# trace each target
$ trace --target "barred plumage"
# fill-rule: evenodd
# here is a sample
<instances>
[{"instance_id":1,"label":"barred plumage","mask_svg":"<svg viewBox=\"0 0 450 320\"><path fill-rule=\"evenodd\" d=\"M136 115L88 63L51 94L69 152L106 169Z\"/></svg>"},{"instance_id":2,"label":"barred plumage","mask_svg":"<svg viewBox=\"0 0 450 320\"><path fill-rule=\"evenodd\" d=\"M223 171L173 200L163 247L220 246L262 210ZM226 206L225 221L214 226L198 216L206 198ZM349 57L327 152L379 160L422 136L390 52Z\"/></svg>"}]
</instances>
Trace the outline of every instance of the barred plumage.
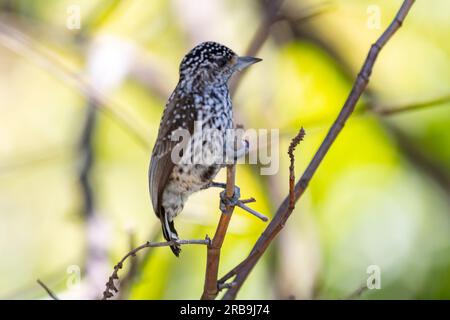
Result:
<instances>
[{"instance_id":1,"label":"barred plumage","mask_svg":"<svg viewBox=\"0 0 450 320\"><path fill-rule=\"evenodd\" d=\"M253 57L239 57L230 49L216 42L204 42L192 49L183 59L180 66L180 79L174 91L167 102L161 121L157 139L152 153L149 171L149 186L154 212L161 221L164 238L169 241L179 239L172 220L182 211L185 202L191 194L208 186L223 166L223 149L216 155L217 141L210 136L202 134L209 129L214 129L225 139L226 130L233 128L232 104L228 87L228 81L235 72L261 60ZM176 149L178 142L171 139L174 133L183 131L190 134L191 138L187 141L185 147L179 157L181 161L177 162L172 159L172 154ZM171 249L177 257L180 251L179 246L173 245ZM199 158L191 161L195 157Z\"/></svg>"}]
</instances>

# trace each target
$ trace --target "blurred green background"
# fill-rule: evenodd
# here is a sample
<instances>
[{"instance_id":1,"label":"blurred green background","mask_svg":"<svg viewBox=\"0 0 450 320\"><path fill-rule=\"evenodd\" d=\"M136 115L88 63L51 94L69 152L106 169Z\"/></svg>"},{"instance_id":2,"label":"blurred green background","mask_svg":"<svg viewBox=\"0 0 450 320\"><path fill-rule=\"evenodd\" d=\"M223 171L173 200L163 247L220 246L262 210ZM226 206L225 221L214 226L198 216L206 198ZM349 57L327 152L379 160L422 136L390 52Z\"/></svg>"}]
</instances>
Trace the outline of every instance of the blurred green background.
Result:
<instances>
[{"instance_id":1,"label":"blurred green background","mask_svg":"<svg viewBox=\"0 0 450 320\"><path fill-rule=\"evenodd\" d=\"M164 103L177 82L179 64L184 54L200 41L215 40L243 54L271 8L267 1L107 0L1 0L0 11L0 299L49 298L35 282L39 277L62 298L93 299L100 297L114 264L133 246L148 240L159 240L159 223L151 210L146 171ZM248 279L238 297L250 299L324 299L333 298L394 299L450 299L450 22L450 1L416 1L405 23L379 56L368 88L353 115L321 165L287 225ZM286 0L280 11L280 20L272 25L268 36L257 56L265 60L246 73L234 98L237 121L247 128L275 128L280 130L280 171L274 176L260 176L258 166L238 165L237 182L244 198L254 196L258 202L251 207L271 216L288 191L288 169L287 146L301 125L308 134L296 153L296 172L299 177L339 112L370 46L394 17L402 1L382 0L301 1ZM206 251L202 246L185 246L179 260L166 248L143 251L119 273L124 282L119 299L199 299L203 287ZM208 190L192 196L176 223L182 238L190 239L213 235L219 216L219 190ZM266 225L236 208L223 249L220 272L225 273L245 257ZM352 294L367 282L369 266L376 265L381 273L381 289ZM75 28L78 9L81 17L80 29ZM217 180L225 180L223 171Z\"/></svg>"}]
</instances>

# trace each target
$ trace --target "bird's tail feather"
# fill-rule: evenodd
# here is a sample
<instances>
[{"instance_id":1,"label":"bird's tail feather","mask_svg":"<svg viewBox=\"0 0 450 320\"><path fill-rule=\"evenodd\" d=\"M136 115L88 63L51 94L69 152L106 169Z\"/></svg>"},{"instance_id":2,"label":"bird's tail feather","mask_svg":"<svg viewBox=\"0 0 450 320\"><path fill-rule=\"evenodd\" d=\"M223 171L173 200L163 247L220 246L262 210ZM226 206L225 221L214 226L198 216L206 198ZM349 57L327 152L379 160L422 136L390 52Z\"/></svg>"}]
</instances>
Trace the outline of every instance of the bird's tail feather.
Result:
<instances>
[{"instance_id":1,"label":"bird's tail feather","mask_svg":"<svg viewBox=\"0 0 450 320\"><path fill-rule=\"evenodd\" d=\"M161 214L161 220L162 230L164 238L168 241L172 241L173 240L178 239L178 234L174 226L174 225L173 221L168 221L165 214ZM174 245L170 246L170 248L176 257L178 257L181 251L181 247L178 245Z\"/></svg>"}]
</instances>

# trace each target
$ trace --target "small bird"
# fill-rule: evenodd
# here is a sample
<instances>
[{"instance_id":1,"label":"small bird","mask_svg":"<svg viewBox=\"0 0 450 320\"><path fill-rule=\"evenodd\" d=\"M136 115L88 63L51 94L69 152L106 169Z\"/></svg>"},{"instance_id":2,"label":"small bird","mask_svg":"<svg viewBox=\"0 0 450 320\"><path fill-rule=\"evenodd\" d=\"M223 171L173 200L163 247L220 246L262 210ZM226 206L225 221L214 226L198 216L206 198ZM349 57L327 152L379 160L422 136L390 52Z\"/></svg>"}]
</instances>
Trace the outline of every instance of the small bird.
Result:
<instances>
[{"instance_id":1,"label":"small bird","mask_svg":"<svg viewBox=\"0 0 450 320\"><path fill-rule=\"evenodd\" d=\"M178 235L174 225L174 218L181 212L188 197L193 193L211 186L215 177L224 164L214 154L215 140L211 135L197 134L197 129L205 133L210 129L215 130L224 138L227 131L234 128L232 105L228 84L232 74L262 60L258 58L237 55L230 49L218 43L209 41L201 43L192 49L182 60L179 70L179 82L170 97L165 107L160 124L157 138L152 152L149 170L149 186L151 199L154 211L161 223L164 238L168 241L178 240ZM190 135L190 139L181 151L174 152L179 141L173 139L173 133L179 130L187 131ZM178 257L181 250L179 245L175 244L171 246L172 252ZM203 161L183 161L196 156L201 151ZM173 152L180 157L181 161L173 161ZM201 146L200 150L196 146ZM208 161L203 160L208 157Z\"/></svg>"}]
</instances>

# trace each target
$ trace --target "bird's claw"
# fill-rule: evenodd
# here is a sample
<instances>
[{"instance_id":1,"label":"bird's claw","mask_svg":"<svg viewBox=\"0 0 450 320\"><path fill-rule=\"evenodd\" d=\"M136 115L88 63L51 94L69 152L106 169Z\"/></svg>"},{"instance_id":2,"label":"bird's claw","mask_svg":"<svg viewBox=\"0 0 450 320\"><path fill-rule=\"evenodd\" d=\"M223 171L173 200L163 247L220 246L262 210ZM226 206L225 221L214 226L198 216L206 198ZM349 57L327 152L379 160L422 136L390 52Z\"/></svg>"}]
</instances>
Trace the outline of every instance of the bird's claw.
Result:
<instances>
[{"instance_id":1,"label":"bird's claw","mask_svg":"<svg viewBox=\"0 0 450 320\"><path fill-rule=\"evenodd\" d=\"M211 182L210 183L206 185L204 189L213 188L211 187L226 189L226 183L216 182L213 181Z\"/></svg>"},{"instance_id":2,"label":"bird's claw","mask_svg":"<svg viewBox=\"0 0 450 320\"><path fill-rule=\"evenodd\" d=\"M226 190L225 190L220 193L220 209L223 213L225 211L227 207L235 206L238 204L240 197L240 188L236 186L235 185L233 195L231 198L226 195Z\"/></svg>"}]
</instances>

